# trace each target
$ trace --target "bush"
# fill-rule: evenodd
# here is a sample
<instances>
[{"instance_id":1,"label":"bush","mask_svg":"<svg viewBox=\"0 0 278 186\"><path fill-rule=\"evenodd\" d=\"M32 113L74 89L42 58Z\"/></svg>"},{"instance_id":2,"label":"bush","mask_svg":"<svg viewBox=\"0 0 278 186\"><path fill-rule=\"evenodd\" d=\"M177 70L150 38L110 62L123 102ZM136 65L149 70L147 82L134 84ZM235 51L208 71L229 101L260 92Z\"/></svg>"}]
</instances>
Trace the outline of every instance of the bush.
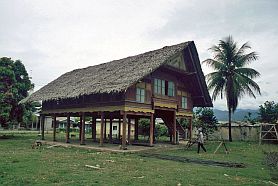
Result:
<instances>
[{"instance_id":1,"label":"bush","mask_svg":"<svg viewBox=\"0 0 278 186\"><path fill-rule=\"evenodd\" d=\"M161 124L156 124L155 127L155 137L167 136L168 134L168 130L166 126Z\"/></svg>"},{"instance_id":2,"label":"bush","mask_svg":"<svg viewBox=\"0 0 278 186\"><path fill-rule=\"evenodd\" d=\"M264 163L270 170L270 174L272 179L276 181L278 180L278 152L269 152L265 153L265 156Z\"/></svg>"}]
</instances>

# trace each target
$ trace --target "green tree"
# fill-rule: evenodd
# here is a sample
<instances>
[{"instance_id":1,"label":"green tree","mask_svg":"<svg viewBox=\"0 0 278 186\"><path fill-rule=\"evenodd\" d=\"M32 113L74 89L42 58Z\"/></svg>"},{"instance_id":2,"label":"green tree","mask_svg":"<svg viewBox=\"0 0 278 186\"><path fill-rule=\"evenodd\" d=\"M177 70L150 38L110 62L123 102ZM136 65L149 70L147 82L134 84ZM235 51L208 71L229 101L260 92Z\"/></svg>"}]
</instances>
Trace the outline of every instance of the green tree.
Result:
<instances>
[{"instance_id":1,"label":"green tree","mask_svg":"<svg viewBox=\"0 0 278 186\"><path fill-rule=\"evenodd\" d=\"M260 73L255 70L251 68L245 67L250 63L258 59L258 54L255 52L246 53L246 49L251 49L250 45L246 43L239 47L237 43L233 39L231 35L223 40L220 40L218 44L213 46L209 49L214 55L213 59L208 59L203 62L214 69L215 71L205 76L208 82L208 89L212 91L212 99L215 100L219 95L223 99L224 95L226 98L228 111L229 113L229 141L232 141L231 128L231 116L237 108L239 99L243 97L246 94L255 98L256 98L254 91L255 92L260 94L260 88L256 82L253 79L260 76Z\"/></svg>"},{"instance_id":2,"label":"green tree","mask_svg":"<svg viewBox=\"0 0 278 186\"><path fill-rule=\"evenodd\" d=\"M276 103L273 101L266 101L264 104L259 106L259 114L258 112L260 119L260 121L268 123L276 123L278 119L278 103Z\"/></svg>"},{"instance_id":3,"label":"green tree","mask_svg":"<svg viewBox=\"0 0 278 186\"><path fill-rule=\"evenodd\" d=\"M253 117L251 112L248 112L247 115L244 116L244 120L243 121L247 122L253 125L257 122L257 118Z\"/></svg>"},{"instance_id":4,"label":"green tree","mask_svg":"<svg viewBox=\"0 0 278 186\"><path fill-rule=\"evenodd\" d=\"M167 136L168 135L168 131L167 127L163 124L155 124L155 137L158 138L162 136Z\"/></svg>"},{"instance_id":5,"label":"green tree","mask_svg":"<svg viewBox=\"0 0 278 186\"><path fill-rule=\"evenodd\" d=\"M217 130L217 125L218 121L215 115L214 114L213 110L210 108L201 108L203 107L199 108L195 111L194 124L195 127L202 127L204 133L207 137L211 134L216 130Z\"/></svg>"},{"instance_id":6,"label":"green tree","mask_svg":"<svg viewBox=\"0 0 278 186\"><path fill-rule=\"evenodd\" d=\"M33 85L31 82L27 72L22 62L18 60L14 61L6 57L2 57L0 60L0 123L2 127L7 128L9 124L15 124L19 122L26 124L27 120L31 119L30 113L34 108L34 104L30 103L26 104L18 104L19 101L28 96L28 91L32 89Z\"/></svg>"},{"instance_id":7,"label":"green tree","mask_svg":"<svg viewBox=\"0 0 278 186\"><path fill-rule=\"evenodd\" d=\"M144 137L145 140L145 136L148 136L149 135L150 127L150 119L145 118L141 118L140 120L139 118L139 126L142 131L142 134Z\"/></svg>"}]
</instances>

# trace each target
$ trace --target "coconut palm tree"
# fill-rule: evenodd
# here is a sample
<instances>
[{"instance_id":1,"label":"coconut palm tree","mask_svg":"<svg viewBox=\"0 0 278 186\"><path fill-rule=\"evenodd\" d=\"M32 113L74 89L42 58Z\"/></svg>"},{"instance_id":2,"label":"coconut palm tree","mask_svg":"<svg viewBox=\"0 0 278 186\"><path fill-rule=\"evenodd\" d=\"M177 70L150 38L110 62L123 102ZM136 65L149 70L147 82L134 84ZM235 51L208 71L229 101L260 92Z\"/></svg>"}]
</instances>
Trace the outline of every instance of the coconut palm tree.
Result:
<instances>
[{"instance_id":1,"label":"coconut palm tree","mask_svg":"<svg viewBox=\"0 0 278 186\"><path fill-rule=\"evenodd\" d=\"M253 79L260 76L260 73L255 70L251 68L245 67L250 63L258 59L258 54L254 52L247 53L246 50L251 49L251 48L248 42L239 47L237 43L233 40L232 36L230 36L219 41L218 45L214 45L209 49L214 54L213 59L207 59L203 62L214 69L215 71L206 75L206 79L208 83L208 89L212 91L212 99L215 100L219 95L222 100L225 96L227 101L227 106L229 114L229 141L232 141L231 130L231 116L237 108L239 99L240 99L246 94L255 98L256 98L255 93L260 93L260 88L256 82Z\"/></svg>"}]
</instances>

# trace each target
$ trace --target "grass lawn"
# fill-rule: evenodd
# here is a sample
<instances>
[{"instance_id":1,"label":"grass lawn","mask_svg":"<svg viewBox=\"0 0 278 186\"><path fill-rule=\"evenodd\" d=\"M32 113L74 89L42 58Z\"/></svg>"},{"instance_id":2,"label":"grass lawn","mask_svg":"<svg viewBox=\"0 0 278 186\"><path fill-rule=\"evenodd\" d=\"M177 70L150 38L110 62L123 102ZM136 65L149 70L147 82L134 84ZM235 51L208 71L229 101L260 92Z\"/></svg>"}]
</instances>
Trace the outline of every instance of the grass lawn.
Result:
<instances>
[{"instance_id":1,"label":"grass lawn","mask_svg":"<svg viewBox=\"0 0 278 186\"><path fill-rule=\"evenodd\" d=\"M210 142L206 143L207 153L196 154L196 145L187 151L182 145L179 149L174 149L152 150L151 147L149 153L155 153L189 158L213 160L234 162L247 164L247 168L231 168L205 165L194 163L183 163L174 161L143 157L138 153L117 153L99 152L76 148L69 148L57 147L49 148L45 145L37 149L32 149L31 145L38 136L34 133L28 133L24 134L12 134L15 136L10 139L0 139L0 185L275 185L278 181L277 174L272 172L263 164L264 154L263 152L278 151L278 145L258 145L258 143L236 142L226 144L230 150L230 154L226 155L221 147L217 154L213 154L219 142ZM87 167L85 165L101 167L98 169Z\"/></svg>"}]
</instances>

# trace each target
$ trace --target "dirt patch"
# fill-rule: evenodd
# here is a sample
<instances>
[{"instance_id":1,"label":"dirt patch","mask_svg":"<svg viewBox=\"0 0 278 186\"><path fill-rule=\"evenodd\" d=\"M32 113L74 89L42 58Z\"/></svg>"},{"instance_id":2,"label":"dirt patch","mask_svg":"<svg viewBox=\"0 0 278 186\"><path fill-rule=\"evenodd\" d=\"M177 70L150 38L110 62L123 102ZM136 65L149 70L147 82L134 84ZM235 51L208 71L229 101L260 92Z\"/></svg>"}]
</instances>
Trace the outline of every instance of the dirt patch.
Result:
<instances>
[{"instance_id":1,"label":"dirt patch","mask_svg":"<svg viewBox=\"0 0 278 186\"><path fill-rule=\"evenodd\" d=\"M11 139L15 136L11 135L0 135L0 140L7 139Z\"/></svg>"},{"instance_id":2,"label":"dirt patch","mask_svg":"<svg viewBox=\"0 0 278 186\"><path fill-rule=\"evenodd\" d=\"M144 153L139 155L142 157L146 157L155 158L159 159L168 160L185 163L194 163L207 165L216 166L226 167L237 168L245 168L246 166L245 164L241 163L230 162L226 162L210 160L206 160L190 158L177 156L173 156L160 154L156 154Z\"/></svg>"}]
</instances>

